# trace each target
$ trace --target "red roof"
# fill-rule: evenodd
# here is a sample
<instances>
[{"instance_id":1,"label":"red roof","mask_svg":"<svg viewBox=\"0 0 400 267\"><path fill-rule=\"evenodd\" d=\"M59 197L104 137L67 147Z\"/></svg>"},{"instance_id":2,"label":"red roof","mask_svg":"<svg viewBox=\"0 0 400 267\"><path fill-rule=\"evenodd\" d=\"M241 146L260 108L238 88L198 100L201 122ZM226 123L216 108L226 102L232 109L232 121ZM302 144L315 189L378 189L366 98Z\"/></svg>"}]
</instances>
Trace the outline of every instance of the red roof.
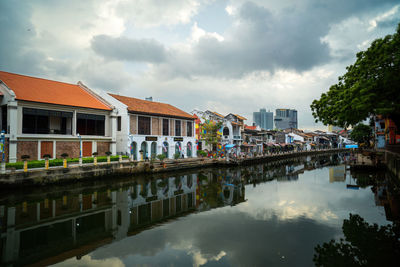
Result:
<instances>
[{"instance_id":1,"label":"red roof","mask_svg":"<svg viewBox=\"0 0 400 267\"><path fill-rule=\"evenodd\" d=\"M257 126L251 126L245 125L245 129L254 130L256 130Z\"/></svg>"},{"instance_id":2,"label":"red roof","mask_svg":"<svg viewBox=\"0 0 400 267\"><path fill-rule=\"evenodd\" d=\"M79 85L72 84L49 80L17 74L0 71L0 80L15 93L17 100L21 100L44 103L80 107L107 110L112 110L109 106L105 104Z\"/></svg>"},{"instance_id":3,"label":"red roof","mask_svg":"<svg viewBox=\"0 0 400 267\"><path fill-rule=\"evenodd\" d=\"M195 119L192 115L181 110L169 104L151 101L143 100L135 98L117 95L113 94L108 94L110 95L124 104L128 106L128 111L134 113L144 114L148 114L162 116L175 117L189 119Z\"/></svg>"}]
</instances>

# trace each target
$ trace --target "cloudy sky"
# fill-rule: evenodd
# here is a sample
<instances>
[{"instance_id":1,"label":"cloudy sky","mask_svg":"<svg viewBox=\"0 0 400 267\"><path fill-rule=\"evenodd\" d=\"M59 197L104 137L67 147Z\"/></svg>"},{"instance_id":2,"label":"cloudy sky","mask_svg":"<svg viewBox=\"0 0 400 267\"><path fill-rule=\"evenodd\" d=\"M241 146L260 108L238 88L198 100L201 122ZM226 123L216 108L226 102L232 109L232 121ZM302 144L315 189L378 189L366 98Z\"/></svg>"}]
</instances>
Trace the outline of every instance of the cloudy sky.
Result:
<instances>
[{"instance_id":1,"label":"cloudy sky","mask_svg":"<svg viewBox=\"0 0 400 267\"><path fill-rule=\"evenodd\" d=\"M252 112L258 109L294 108L299 111L299 127L309 129L326 127L314 123L309 106L313 100L337 81L337 77L343 74L346 66L354 62L356 52L366 49L373 39L393 33L400 20L400 2L396 0L254 0L250 1L234 0L86 0L54 1L38 0L26 1L0 0L0 70L74 83L81 81L89 87L140 98L152 96L155 101L168 102L186 111L211 109L223 114L238 113L248 118L248 124L252 123Z\"/></svg>"}]
</instances>

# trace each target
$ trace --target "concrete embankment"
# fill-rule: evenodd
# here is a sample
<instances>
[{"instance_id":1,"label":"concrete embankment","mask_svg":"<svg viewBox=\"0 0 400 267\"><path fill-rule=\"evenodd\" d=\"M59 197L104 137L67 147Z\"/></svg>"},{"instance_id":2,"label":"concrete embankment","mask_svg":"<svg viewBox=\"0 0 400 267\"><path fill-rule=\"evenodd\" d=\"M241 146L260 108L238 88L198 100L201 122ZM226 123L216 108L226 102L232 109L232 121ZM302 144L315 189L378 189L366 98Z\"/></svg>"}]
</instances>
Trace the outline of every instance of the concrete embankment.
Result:
<instances>
[{"instance_id":1,"label":"concrete embankment","mask_svg":"<svg viewBox=\"0 0 400 267\"><path fill-rule=\"evenodd\" d=\"M393 175L399 179L400 179L400 154L389 151L384 151L384 162L387 168Z\"/></svg>"},{"instance_id":2,"label":"concrete embankment","mask_svg":"<svg viewBox=\"0 0 400 267\"><path fill-rule=\"evenodd\" d=\"M57 167L51 168L47 170L43 169L31 169L26 172L20 171L15 171L0 175L0 185L3 187L13 187L33 185L42 185L56 183L71 183L84 180L93 179L113 179L113 177L132 176L136 174L149 173L156 173L169 172L186 169L212 167L217 166L232 166L247 165L284 159L288 158L347 151L347 149L330 149L328 150L306 151L290 153L286 153L262 156L240 159L233 159L229 160L221 159L193 158L174 160L166 160L163 162L157 161L153 162L135 161L132 162L127 160L121 162L101 163L96 165L92 164L86 164L82 166L76 165L72 165L67 168Z\"/></svg>"}]
</instances>

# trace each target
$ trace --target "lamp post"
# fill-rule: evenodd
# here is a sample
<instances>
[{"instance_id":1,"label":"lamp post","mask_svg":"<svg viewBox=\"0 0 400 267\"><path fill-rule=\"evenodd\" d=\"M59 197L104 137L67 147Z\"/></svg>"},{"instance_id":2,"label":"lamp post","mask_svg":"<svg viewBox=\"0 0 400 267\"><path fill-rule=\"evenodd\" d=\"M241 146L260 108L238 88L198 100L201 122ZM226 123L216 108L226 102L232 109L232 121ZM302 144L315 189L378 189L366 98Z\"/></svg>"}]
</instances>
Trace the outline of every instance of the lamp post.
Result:
<instances>
[{"instance_id":1,"label":"lamp post","mask_svg":"<svg viewBox=\"0 0 400 267\"><path fill-rule=\"evenodd\" d=\"M78 133L77 132L77 136L79 139L80 146L79 155L79 166L82 166L82 138L80 134Z\"/></svg>"},{"instance_id":2,"label":"lamp post","mask_svg":"<svg viewBox=\"0 0 400 267\"><path fill-rule=\"evenodd\" d=\"M3 129L1 132L1 137L0 150L2 154L1 168L1 172L3 175L6 171L5 156L5 133Z\"/></svg>"}]
</instances>

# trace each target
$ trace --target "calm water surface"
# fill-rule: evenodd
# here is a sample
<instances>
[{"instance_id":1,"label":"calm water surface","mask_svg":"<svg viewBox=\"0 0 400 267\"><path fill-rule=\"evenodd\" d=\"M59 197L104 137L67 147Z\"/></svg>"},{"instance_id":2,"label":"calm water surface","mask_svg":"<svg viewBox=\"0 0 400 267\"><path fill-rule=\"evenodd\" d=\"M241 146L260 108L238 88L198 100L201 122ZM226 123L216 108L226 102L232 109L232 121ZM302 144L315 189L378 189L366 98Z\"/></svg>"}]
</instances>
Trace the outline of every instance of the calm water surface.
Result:
<instances>
[{"instance_id":1,"label":"calm water surface","mask_svg":"<svg viewBox=\"0 0 400 267\"><path fill-rule=\"evenodd\" d=\"M1 246L1 261L3 265L15 266L29 264L67 266L132 266L136 265L169 266L313 266L314 246L343 236L341 227L344 219L349 219L349 213L358 214L368 222L383 225L390 223L378 190L371 190L371 186L360 187L356 190L346 187L356 183L342 163L343 155L335 155L301 159L229 169L217 169L177 173L154 177L141 177L134 180L118 180L111 183L106 181L72 186L52 187L45 190L35 189L30 192L5 193L0 204Z\"/></svg>"}]
</instances>

